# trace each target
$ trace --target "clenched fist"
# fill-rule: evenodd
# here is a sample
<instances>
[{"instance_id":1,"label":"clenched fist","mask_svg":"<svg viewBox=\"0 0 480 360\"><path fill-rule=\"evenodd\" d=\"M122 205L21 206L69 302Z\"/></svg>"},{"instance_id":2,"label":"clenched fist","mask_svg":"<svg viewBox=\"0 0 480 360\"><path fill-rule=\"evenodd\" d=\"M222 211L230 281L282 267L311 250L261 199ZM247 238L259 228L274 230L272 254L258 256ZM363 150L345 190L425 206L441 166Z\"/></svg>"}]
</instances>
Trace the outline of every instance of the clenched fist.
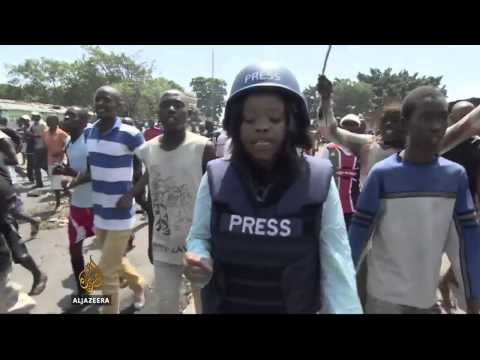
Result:
<instances>
[{"instance_id":1,"label":"clenched fist","mask_svg":"<svg viewBox=\"0 0 480 360\"><path fill-rule=\"evenodd\" d=\"M317 90L320 95L321 95L322 99L323 100L329 100L333 91L333 86L330 80L324 75L319 75L317 83Z\"/></svg>"}]
</instances>

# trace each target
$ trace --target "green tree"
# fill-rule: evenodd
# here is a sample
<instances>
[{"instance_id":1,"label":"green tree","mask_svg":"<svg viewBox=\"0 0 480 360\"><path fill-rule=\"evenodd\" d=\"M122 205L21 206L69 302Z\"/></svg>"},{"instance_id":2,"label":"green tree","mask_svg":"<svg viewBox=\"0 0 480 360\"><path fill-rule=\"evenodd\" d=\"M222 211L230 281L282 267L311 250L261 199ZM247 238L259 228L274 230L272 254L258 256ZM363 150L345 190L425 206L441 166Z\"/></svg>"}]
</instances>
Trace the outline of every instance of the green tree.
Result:
<instances>
[{"instance_id":1,"label":"green tree","mask_svg":"<svg viewBox=\"0 0 480 360\"><path fill-rule=\"evenodd\" d=\"M392 73L391 67L382 72L381 70L372 68L369 74L358 73L357 79L362 82L370 84L372 86L373 94L372 102L373 102L374 110L382 109L385 99L390 98L402 99L409 92L417 87L424 85L431 85L440 88L443 94L447 94L446 85L441 86L442 76L435 77L433 76L425 76L419 77L418 73L411 74L407 71L403 70L398 73Z\"/></svg>"},{"instance_id":2,"label":"green tree","mask_svg":"<svg viewBox=\"0 0 480 360\"><path fill-rule=\"evenodd\" d=\"M70 68L70 64L66 62L43 58L39 60L33 59L27 59L21 64L12 66L8 66L8 76L11 78L9 84L16 87L21 87L24 99L27 101L32 101L56 103L62 103L62 100L66 85L65 81Z\"/></svg>"},{"instance_id":3,"label":"green tree","mask_svg":"<svg viewBox=\"0 0 480 360\"><path fill-rule=\"evenodd\" d=\"M342 117L350 113L365 113L370 111L372 106L371 100L373 97L373 90L371 85L360 81L352 81L348 79L340 79L336 78L334 81L334 107L335 115Z\"/></svg>"},{"instance_id":4,"label":"green tree","mask_svg":"<svg viewBox=\"0 0 480 360\"><path fill-rule=\"evenodd\" d=\"M196 77L191 80L190 85L198 100L197 104L198 108L206 117L214 120L217 124L225 106L225 96L227 95L226 84L225 80L214 78Z\"/></svg>"},{"instance_id":5,"label":"green tree","mask_svg":"<svg viewBox=\"0 0 480 360\"><path fill-rule=\"evenodd\" d=\"M159 101L162 94L166 91L172 89L176 89L181 91L185 91L181 86L173 81L161 77L150 80L146 81L143 85L141 89L141 95L136 104L136 117L143 120L156 119L158 110Z\"/></svg>"},{"instance_id":6,"label":"green tree","mask_svg":"<svg viewBox=\"0 0 480 360\"><path fill-rule=\"evenodd\" d=\"M72 105L91 106L93 102L93 97L95 90L104 85L119 85L126 93L127 112L134 115L144 85L149 81L153 80L152 76L153 64L139 61L134 56L129 56L123 53L106 52L97 46L82 46L85 53L82 58L71 63L43 58L39 59L28 59L19 65L9 66L9 85L22 88L23 99L27 101L35 101L65 105Z\"/></svg>"},{"instance_id":7,"label":"green tree","mask_svg":"<svg viewBox=\"0 0 480 360\"><path fill-rule=\"evenodd\" d=\"M94 92L101 86L106 85L122 84L123 90L128 89L126 96L127 112L135 114L135 105L138 101L140 89L145 82L152 79L153 64L136 61L134 58L123 53L118 54L111 52L106 52L97 46L83 46L84 51L86 52L80 60L76 60L71 66L71 71L68 75L67 82L68 88L65 95L64 103L87 106L92 104Z\"/></svg>"},{"instance_id":8,"label":"green tree","mask_svg":"<svg viewBox=\"0 0 480 360\"><path fill-rule=\"evenodd\" d=\"M10 84L0 84L0 98L2 99L17 100L23 100L24 98L23 92L21 87L17 86L14 86Z\"/></svg>"}]
</instances>

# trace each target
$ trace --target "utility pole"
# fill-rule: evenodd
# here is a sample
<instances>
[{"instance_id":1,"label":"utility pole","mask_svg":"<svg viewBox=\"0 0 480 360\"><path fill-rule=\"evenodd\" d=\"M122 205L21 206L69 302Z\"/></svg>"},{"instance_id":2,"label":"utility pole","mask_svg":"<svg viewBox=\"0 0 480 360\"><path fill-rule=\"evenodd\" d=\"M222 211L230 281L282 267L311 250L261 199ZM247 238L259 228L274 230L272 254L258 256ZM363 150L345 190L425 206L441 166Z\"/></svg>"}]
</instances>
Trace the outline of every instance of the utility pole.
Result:
<instances>
[{"instance_id":1,"label":"utility pole","mask_svg":"<svg viewBox=\"0 0 480 360\"><path fill-rule=\"evenodd\" d=\"M215 66L214 61L215 61L214 54L214 49L212 49L212 78L214 78L214 64Z\"/></svg>"},{"instance_id":2,"label":"utility pole","mask_svg":"<svg viewBox=\"0 0 480 360\"><path fill-rule=\"evenodd\" d=\"M213 123L215 119L215 115L214 96L214 91L213 84L215 72L215 66L214 62L215 62L214 54L214 50L212 47L212 69L211 67L212 73L212 77L211 75L212 80L211 97L212 108L211 113L212 117L212 121Z\"/></svg>"}]
</instances>

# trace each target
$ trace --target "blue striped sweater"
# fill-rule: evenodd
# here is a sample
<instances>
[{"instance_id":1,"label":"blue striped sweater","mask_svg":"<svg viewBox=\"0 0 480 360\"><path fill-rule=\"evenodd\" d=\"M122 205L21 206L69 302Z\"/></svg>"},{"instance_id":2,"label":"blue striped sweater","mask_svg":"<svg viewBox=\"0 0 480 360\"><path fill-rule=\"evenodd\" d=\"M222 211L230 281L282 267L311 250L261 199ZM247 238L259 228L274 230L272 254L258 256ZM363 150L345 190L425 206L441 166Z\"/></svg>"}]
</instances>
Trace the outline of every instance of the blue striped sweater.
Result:
<instances>
[{"instance_id":1,"label":"blue striped sweater","mask_svg":"<svg viewBox=\"0 0 480 360\"><path fill-rule=\"evenodd\" d=\"M465 169L460 165L440 157L427 164L414 164L403 161L399 154L395 154L373 166L360 196L350 230L350 239L353 259L356 267L366 258L368 265L367 290L370 296L396 304L427 308L435 304L443 253L447 253L467 299L480 299L480 227L478 223Z\"/></svg>"}]
</instances>

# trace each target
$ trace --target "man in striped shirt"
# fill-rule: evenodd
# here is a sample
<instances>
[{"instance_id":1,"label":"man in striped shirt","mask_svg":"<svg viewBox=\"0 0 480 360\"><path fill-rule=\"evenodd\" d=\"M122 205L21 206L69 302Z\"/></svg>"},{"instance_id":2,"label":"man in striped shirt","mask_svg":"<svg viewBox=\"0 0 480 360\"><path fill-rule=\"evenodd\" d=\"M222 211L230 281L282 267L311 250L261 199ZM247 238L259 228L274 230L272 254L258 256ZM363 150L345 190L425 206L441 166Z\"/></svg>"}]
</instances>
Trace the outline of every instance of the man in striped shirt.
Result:
<instances>
[{"instance_id":1,"label":"man in striped shirt","mask_svg":"<svg viewBox=\"0 0 480 360\"><path fill-rule=\"evenodd\" d=\"M338 188L347 229L349 229L359 192L359 176L360 170L358 157L342 146L332 142L327 145L318 156L331 160L334 171L334 177ZM340 127L354 133L361 134L363 131L362 122L358 116L354 114L348 114L340 120Z\"/></svg>"},{"instance_id":2,"label":"man in striped shirt","mask_svg":"<svg viewBox=\"0 0 480 360\"><path fill-rule=\"evenodd\" d=\"M118 116L118 112L122 104L121 95L115 88L105 86L98 89L95 94L95 110L99 119L93 125L86 139L87 143L89 170L89 175L81 176L74 182L73 187L90 179L92 183L93 199L94 222L96 237L102 245L102 256L99 264L103 279L102 286L104 294L112 296L111 305L104 306L103 313L119 314L119 277L124 278L135 294L134 307L138 310L144 306L144 280L133 267L124 256L131 233L134 226L134 208L130 206L126 208L120 205L122 196L132 190L133 164L134 153L145 141L140 131L134 127L124 124Z\"/></svg>"}]
</instances>

